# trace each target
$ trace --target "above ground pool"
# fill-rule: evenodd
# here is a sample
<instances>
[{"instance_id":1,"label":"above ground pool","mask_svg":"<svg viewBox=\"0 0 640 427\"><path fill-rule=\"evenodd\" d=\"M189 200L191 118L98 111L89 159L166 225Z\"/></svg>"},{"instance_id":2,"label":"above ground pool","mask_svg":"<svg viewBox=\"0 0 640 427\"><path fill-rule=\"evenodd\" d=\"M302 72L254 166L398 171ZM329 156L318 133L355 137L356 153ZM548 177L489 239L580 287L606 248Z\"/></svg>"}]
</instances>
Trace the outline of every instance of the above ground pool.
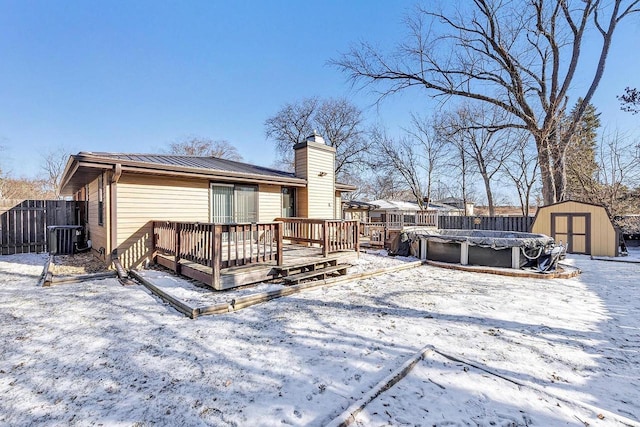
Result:
<instances>
[{"instance_id":1,"label":"above ground pool","mask_svg":"<svg viewBox=\"0 0 640 427\"><path fill-rule=\"evenodd\" d=\"M410 235L411 240L420 242L420 252L426 259L435 261L494 267L520 268L532 263L532 260L536 260L554 247L554 240L550 237L543 234L503 231L479 230L440 230L417 228L404 230Z\"/></svg>"}]
</instances>

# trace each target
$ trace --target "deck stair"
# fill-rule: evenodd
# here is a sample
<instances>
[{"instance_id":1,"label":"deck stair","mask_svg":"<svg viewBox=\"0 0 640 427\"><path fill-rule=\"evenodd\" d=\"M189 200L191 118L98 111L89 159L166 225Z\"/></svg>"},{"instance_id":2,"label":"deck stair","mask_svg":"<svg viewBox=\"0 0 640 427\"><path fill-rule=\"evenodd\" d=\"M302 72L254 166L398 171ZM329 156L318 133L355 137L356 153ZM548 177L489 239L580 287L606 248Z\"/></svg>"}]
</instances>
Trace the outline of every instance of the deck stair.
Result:
<instances>
[{"instance_id":1,"label":"deck stair","mask_svg":"<svg viewBox=\"0 0 640 427\"><path fill-rule=\"evenodd\" d=\"M329 274L336 273L345 275L350 264L338 264L337 259L323 259L321 260L314 260L292 265L288 265L275 268L275 277L282 277L285 284L289 285L298 283L303 280L312 279L325 279Z\"/></svg>"}]
</instances>

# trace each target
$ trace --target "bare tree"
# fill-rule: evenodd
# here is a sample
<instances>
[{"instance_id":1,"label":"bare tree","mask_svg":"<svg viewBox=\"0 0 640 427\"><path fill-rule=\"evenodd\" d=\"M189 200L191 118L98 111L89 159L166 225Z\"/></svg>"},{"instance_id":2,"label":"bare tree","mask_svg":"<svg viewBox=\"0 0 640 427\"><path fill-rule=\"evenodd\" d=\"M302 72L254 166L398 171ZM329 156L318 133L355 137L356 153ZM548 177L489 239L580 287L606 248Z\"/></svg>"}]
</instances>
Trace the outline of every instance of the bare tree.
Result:
<instances>
[{"instance_id":1,"label":"bare tree","mask_svg":"<svg viewBox=\"0 0 640 427\"><path fill-rule=\"evenodd\" d=\"M276 145L276 151L281 158L282 162L289 165L289 168L293 168L293 152L292 147L297 144L303 142L313 132L315 124L313 120L313 116L319 105L319 100L316 98L307 98L297 102L285 104L274 116L268 118L265 122L265 131L266 137L275 141Z\"/></svg>"},{"instance_id":2,"label":"bare tree","mask_svg":"<svg viewBox=\"0 0 640 427\"><path fill-rule=\"evenodd\" d=\"M379 168L376 164L372 163L368 170L357 175L356 179L350 182L358 187L357 196L364 200L376 200L380 199L387 200L392 200L403 199L407 192L407 187L401 175L394 168Z\"/></svg>"},{"instance_id":3,"label":"bare tree","mask_svg":"<svg viewBox=\"0 0 640 427\"><path fill-rule=\"evenodd\" d=\"M421 161L418 146L410 139L406 137L397 139L392 138L382 129L376 128L371 133L372 144L378 154L377 164L371 165L376 169L392 174L397 173L402 177L404 182L416 201L420 209L424 208L424 196L422 180L420 175Z\"/></svg>"},{"instance_id":4,"label":"bare tree","mask_svg":"<svg viewBox=\"0 0 640 427\"><path fill-rule=\"evenodd\" d=\"M531 140L528 133L512 133L515 149L505 164L504 171L505 175L511 179L515 185L523 216L528 216L530 210L534 188L539 178L539 166L535 150L535 146Z\"/></svg>"},{"instance_id":5,"label":"bare tree","mask_svg":"<svg viewBox=\"0 0 640 427\"><path fill-rule=\"evenodd\" d=\"M315 130L321 134L330 146L336 149L335 173L343 179L353 174L353 169L362 166L368 147L368 142L362 126L363 119L361 110L345 99L328 99L308 98L297 102L285 105L276 114L265 121L265 133L267 138L275 140L276 150L284 164L292 165L293 159L293 145L302 142Z\"/></svg>"},{"instance_id":6,"label":"bare tree","mask_svg":"<svg viewBox=\"0 0 640 427\"><path fill-rule=\"evenodd\" d=\"M636 114L640 112L640 91L635 88L630 88L625 88L625 93L617 97L621 102L621 109L624 111L631 112L632 114Z\"/></svg>"},{"instance_id":7,"label":"bare tree","mask_svg":"<svg viewBox=\"0 0 640 427\"><path fill-rule=\"evenodd\" d=\"M433 119L427 120L412 113L412 125L406 132L416 141L421 153L422 161L419 163L426 174L426 187L424 196L430 201L432 200L432 191L434 178L434 174L442 162L447 146L445 142L437 132L435 126Z\"/></svg>"},{"instance_id":8,"label":"bare tree","mask_svg":"<svg viewBox=\"0 0 640 427\"><path fill-rule=\"evenodd\" d=\"M451 177L451 181L454 185L449 185L448 192L451 196L456 195L462 198L465 207L471 199L472 188L471 181L473 176L476 172L473 166L473 161L468 154L464 136L460 133L450 133L449 126L450 114L446 114L438 116L436 126L439 138L447 143L451 147L447 150L446 163L449 173L445 174Z\"/></svg>"},{"instance_id":9,"label":"bare tree","mask_svg":"<svg viewBox=\"0 0 640 427\"><path fill-rule=\"evenodd\" d=\"M600 144L597 158L599 166L596 176L597 184L591 193L588 201L605 205L612 216L621 215L632 212L638 208L638 200L632 194L632 189L640 187L640 169L638 165L640 161L640 144L636 141L631 141L615 132L612 136L606 136Z\"/></svg>"},{"instance_id":10,"label":"bare tree","mask_svg":"<svg viewBox=\"0 0 640 427\"><path fill-rule=\"evenodd\" d=\"M37 179L21 178L17 179L6 176L0 180L0 199L35 199L40 200L57 198L55 191L51 189L49 182L43 179Z\"/></svg>"},{"instance_id":11,"label":"bare tree","mask_svg":"<svg viewBox=\"0 0 640 427\"><path fill-rule=\"evenodd\" d=\"M3 172L2 165L0 162L0 178L3 174ZM0 144L0 152L4 151L5 149L5 147L4 146ZM4 158L4 156L1 157Z\"/></svg>"},{"instance_id":12,"label":"bare tree","mask_svg":"<svg viewBox=\"0 0 640 427\"><path fill-rule=\"evenodd\" d=\"M60 181L65 167L70 156L70 151L63 147L58 147L51 150L43 156L43 163L41 167L45 174L44 183L45 181L49 192L51 192L56 199L60 198Z\"/></svg>"},{"instance_id":13,"label":"bare tree","mask_svg":"<svg viewBox=\"0 0 640 427\"><path fill-rule=\"evenodd\" d=\"M168 150L172 154L190 156L206 156L219 158L236 161L242 161L242 157L234 146L228 140L215 140L207 138L195 137L190 137L182 141L171 143Z\"/></svg>"},{"instance_id":14,"label":"bare tree","mask_svg":"<svg viewBox=\"0 0 640 427\"><path fill-rule=\"evenodd\" d=\"M449 140L454 140L458 147L473 161L478 172L482 178L485 190L490 216L495 216L495 205L492 184L495 179L514 149L514 145L508 140L508 133L497 125L502 119L502 112L495 108L488 108L482 105L474 106L468 104L459 108L454 112L444 116L445 118L441 123L440 131L449 136Z\"/></svg>"},{"instance_id":15,"label":"bare tree","mask_svg":"<svg viewBox=\"0 0 640 427\"><path fill-rule=\"evenodd\" d=\"M2 168L2 164L0 162L0 199L5 198L3 194L4 179L5 179L4 173ZM0 145L0 152L1 152L5 149L3 145ZM5 156L1 157L4 158L4 157Z\"/></svg>"},{"instance_id":16,"label":"bare tree","mask_svg":"<svg viewBox=\"0 0 640 427\"><path fill-rule=\"evenodd\" d=\"M535 141L541 174L542 190L545 203L552 203L564 199L565 172L564 155L570 138L586 107L590 103L604 73L607 58L616 28L623 19L639 11L640 0L584 0L577 2L567 0L547 1L507 2L499 0L474 0L469 9L446 12L432 10L429 6L419 7L406 21L410 33L408 41L398 46L394 55L386 55L370 44L362 43L332 63L351 76L354 82L373 83L386 83L381 92L382 97L416 86L422 87L432 96L454 97L478 101L502 109L508 116L498 127L526 129ZM591 76L571 121L562 133L558 131L560 120L565 115L569 94L578 67L582 76ZM598 46L596 40L589 40L590 45L599 49L597 65L593 66L581 55L586 33L594 31L602 37Z\"/></svg>"}]
</instances>

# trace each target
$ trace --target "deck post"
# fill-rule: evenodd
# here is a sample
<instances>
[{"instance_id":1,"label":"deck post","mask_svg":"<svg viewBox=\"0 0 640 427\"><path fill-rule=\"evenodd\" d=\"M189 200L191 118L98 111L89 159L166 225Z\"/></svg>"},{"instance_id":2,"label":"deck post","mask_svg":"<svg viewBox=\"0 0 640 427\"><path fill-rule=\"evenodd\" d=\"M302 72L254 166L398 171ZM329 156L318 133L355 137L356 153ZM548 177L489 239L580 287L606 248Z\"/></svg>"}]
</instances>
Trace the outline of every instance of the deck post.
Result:
<instances>
[{"instance_id":1,"label":"deck post","mask_svg":"<svg viewBox=\"0 0 640 427\"><path fill-rule=\"evenodd\" d=\"M154 221L152 222L153 236L153 248L151 254L151 262L156 262L157 250L158 241L159 237L158 232L156 227L158 222Z\"/></svg>"},{"instance_id":2,"label":"deck post","mask_svg":"<svg viewBox=\"0 0 640 427\"><path fill-rule=\"evenodd\" d=\"M360 228L359 230L360 224L358 220L357 222L356 220L354 229L355 245L355 249L359 257L360 248L359 243Z\"/></svg>"},{"instance_id":3,"label":"deck post","mask_svg":"<svg viewBox=\"0 0 640 427\"><path fill-rule=\"evenodd\" d=\"M322 249L323 257L327 257L329 252L329 237L328 222L330 221L325 220L323 223L322 232L323 236L322 234L323 247Z\"/></svg>"},{"instance_id":4,"label":"deck post","mask_svg":"<svg viewBox=\"0 0 640 427\"><path fill-rule=\"evenodd\" d=\"M212 256L211 264L212 270L212 275L211 286L215 289L220 289L220 273L222 261L221 257L222 253L222 227L219 223L212 226L212 248L211 252Z\"/></svg>"},{"instance_id":5,"label":"deck post","mask_svg":"<svg viewBox=\"0 0 640 427\"><path fill-rule=\"evenodd\" d=\"M275 224L276 228L276 232L277 240L276 238L277 261L277 265L279 266L283 265L283 247L284 227L284 223L280 222Z\"/></svg>"},{"instance_id":6,"label":"deck post","mask_svg":"<svg viewBox=\"0 0 640 427\"><path fill-rule=\"evenodd\" d=\"M177 274L181 274L181 268L179 261L180 261L181 243L181 223L175 221L175 247L174 266L174 270Z\"/></svg>"}]
</instances>

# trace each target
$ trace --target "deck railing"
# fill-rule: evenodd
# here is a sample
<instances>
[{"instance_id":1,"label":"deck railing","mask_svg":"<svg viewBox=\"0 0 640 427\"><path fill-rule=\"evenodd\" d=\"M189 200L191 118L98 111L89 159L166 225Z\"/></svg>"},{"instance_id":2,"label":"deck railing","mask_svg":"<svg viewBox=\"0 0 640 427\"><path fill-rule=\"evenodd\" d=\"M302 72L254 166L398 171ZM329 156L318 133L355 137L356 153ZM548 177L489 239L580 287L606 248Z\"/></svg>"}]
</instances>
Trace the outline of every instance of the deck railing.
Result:
<instances>
[{"instance_id":1,"label":"deck railing","mask_svg":"<svg viewBox=\"0 0 640 427\"><path fill-rule=\"evenodd\" d=\"M340 251L351 250L359 251L359 221L355 220L332 220L299 218L278 218L275 220L283 223L283 238L293 243L306 243L312 245L317 245L322 248L323 257L331 253Z\"/></svg>"},{"instance_id":2,"label":"deck railing","mask_svg":"<svg viewBox=\"0 0 640 427\"><path fill-rule=\"evenodd\" d=\"M384 246L387 239L387 227L385 223L360 223L361 236L367 238L369 245L374 246Z\"/></svg>"},{"instance_id":3,"label":"deck railing","mask_svg":"<svg viewBox=\"0 0 640 427\"><path fill-rule=\"evenodd\" d=\"M382 222L387 226L388 229L399 230L406 226L423 226L438 227L438 212L435 210L423 210L421 211L412 212L394 211L386 211L385 216L386 220Z\"/></svg>"},{"instance_id":4,"label":"deck railing","mask_svg":"<svg viewBox=\"0 0 640 427\"><path fill-rule=\"evenodd\" d=\"M278 222L266 223L249 223L229 224L195 223L157 221L153 223L154 245L154 252L174 257L169 267L180 274L185 267L189 269L189 276L207 283L215 284L219 282L221 269L275 260L278 265L282 265L282 236L283 224ZM211 277L196 268L186 267L179 262L185 260L212 269Z\"/></svg>"}]
</instances>

